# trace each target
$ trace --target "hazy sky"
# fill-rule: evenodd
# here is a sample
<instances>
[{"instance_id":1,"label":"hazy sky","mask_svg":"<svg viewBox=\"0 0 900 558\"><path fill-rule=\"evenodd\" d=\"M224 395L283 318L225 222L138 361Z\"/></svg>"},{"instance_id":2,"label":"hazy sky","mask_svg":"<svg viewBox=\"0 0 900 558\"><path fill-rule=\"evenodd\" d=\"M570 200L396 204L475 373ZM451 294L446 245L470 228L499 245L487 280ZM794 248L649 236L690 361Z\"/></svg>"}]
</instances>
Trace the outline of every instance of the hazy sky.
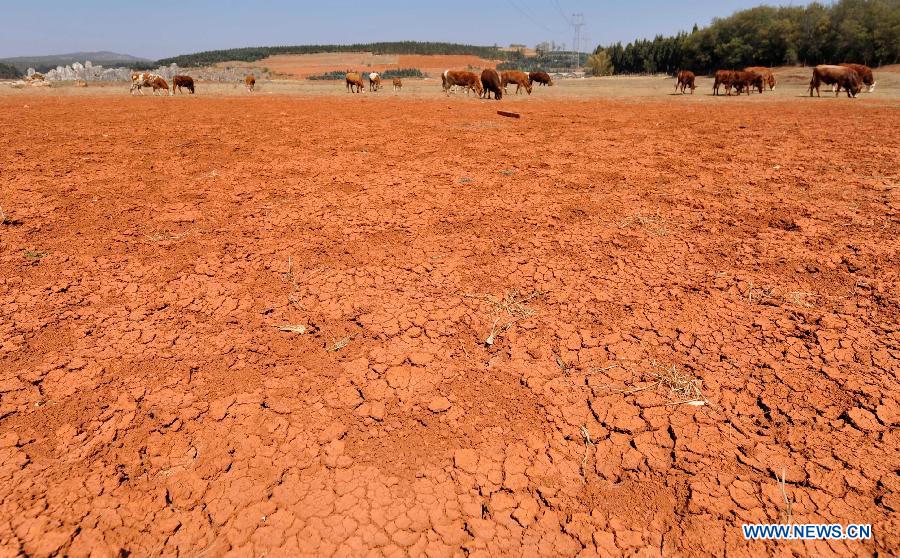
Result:
<instances>
[{"instance_id":1,"label":"hazy sky","mask_svg":"<svg viewBox=\"0 0 900 558\"><path fill-rule=\"evenodd\" d=\"M496 44L524 43L530 46L548 39L571 46L573 33L566 20L574 12L583 13L585 21L583 50L591 50L598 44L687 30L695 23L705 25L713 18L762 3L758 0L695 0L689 3L667 0L472 0L434 1L422 0L298 1L276 0L78 0L0 0L4 21L0 26L0 57L100 50L109 50L153 59L203 50L260 45L363 42L389 40L431 40L489 45Z\"/></svg>"}]
</instances>

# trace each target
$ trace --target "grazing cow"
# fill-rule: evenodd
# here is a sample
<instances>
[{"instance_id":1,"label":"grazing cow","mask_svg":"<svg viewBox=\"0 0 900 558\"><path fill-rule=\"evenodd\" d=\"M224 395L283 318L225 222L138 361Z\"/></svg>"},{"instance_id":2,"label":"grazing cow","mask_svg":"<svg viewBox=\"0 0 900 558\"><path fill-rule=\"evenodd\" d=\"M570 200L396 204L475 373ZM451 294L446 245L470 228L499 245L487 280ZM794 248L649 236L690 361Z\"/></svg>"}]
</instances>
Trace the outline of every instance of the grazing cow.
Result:
<instances>
[{"instance_id":1,"label":"grazing cow","mask_svg":"<svg viewBox=\"0 0 900 558\"><path fill-rule=\"evenodd\" d=\"M876 82L874 78L874 75L870 67L861 64L847 63L841 63L840 66L851 68L856 71L860 78L862 83L867 86L867 92L871 93L874 92Z\"/></svg>"},{"instance_id":2,"label":"grazing cow","mask_svg":"<svg viewBox=\"0 0 900 558\"><path fill-rule=\"evenodd\" d=\"M345 77L346 87L348 92L352 92L361 93L364 89L364 85L363 80L360 74L356 72L348 72Z\"/></svg>"},{"instance_id":3,"label":"grazing cow","mask_svg":"<svg viewBox=\"0 0 900 558\"><path fill-rule=\"evenodd\" d=\"M675 89L677 92L680 86L681 93L685 94L685 89L689 87L692 95L696 87L695 82L695 75L692 71L682 70L677 73L676 77L677 79Z\"/></svg>"},{"instance_id":4,"label":"grazing cow","mask_svg":"<svg viewBox=\"0 0 900 558\"><path fill-rule=\"evenodd\" d=\"M735 71L733 74L732 84L736 89L737 94L739 95L746 90L748 96L751 89L756 88L760 94L764 91L763 79L763 75L754 72L742 71Z\"/></svg>"},{"instance_id":5,"label":"grazing cow","mask_svg":"<svg viewBox=\"0 0 900 558\"><path fill-rule=\"evenodd\" d=\"M255 88L256 82L255 76L251 74L252 75L248 75L245 79L245 85L248 91L249 92L253 92Z\"/></svg>"},{"instance_id":6,"label":"grazing cow","mask_svg":"<svg viewBox=\"0 0 900 558\"><path fill-rule=\"evenodd\" d=\"M161 76L147 72L142 72L140 73L132 73L131 77L132 79L131 92L132 96L136 90L143 95L142 87L151 87L155 96L159 90L163 90L170 95L168 84Z\"/></svg>"},{"instance_id":7,"label":"grazing cow","mask_svg":"<svg viewBox=\"0 0 900 558\"><path fill-rule=\"evenodd\" d=\"M821 84L832 85L839 86L834 96L838 96L841 87L845 89L848 97L852 98L857 96L862 87L862 81L858 73L852 68L843 66L829 65L818 65L813 70L813 75L809 87L810 96L816 91L817 96L820 96L819 88Z\"/></svg>"},{"instance_id":8,"label":"grazing cow","mask_svg":"<svg viewBox=\"0 0 900 558\"><path fill-rule=\"evenodd\" d=\"M516 84L516 94L519 94L523 87L530 96L532 89L531 81L527 73L519 71L505 71L500 73L501 83L505 93L507 92L507 86L511 83Z\"/></svg>"},{"instance_id":9,"label":"grazing cow","mask_svg":"<svg viewBox=\"0 0 900 558\"><path fill-rule=\"evenodd\" d=\"M400 77L394 77L392 81L393 88L394 92L402 90L402 81Z\"/></svg>"},{"instance_id":10,"label":"grazing cow","mask_svg":"<svg viewBox=\"0 0 900 558\"><path fill-rule=\"evenodd\" d=\"M727 95L731 95L731 90L734 80L734 72L730 70L717 70L714 76L714 85L713 87L714 95L718 95L720 86L724 86Z\"/></svg>"},{"instance_id":11,"label":"grazing cow","mask_svg":"<svg viewBox=\"0 0 900 558\"><path fill-rule=\"evenodd\" d=\"M542 71L536 72L530 72L528 75L529 79L532 84L536 82L543 86L553 86L554 84L552 79L550 75L546 72Z\"/></svg>"},{"instance_id":12,"label":"grazing cow","mask_svg":"<svg viewBox=\"0 0 900 558\"><path fill-rule=\"evenodd\" d=\"M193 79L191 77L182 75L177 75L173 77L172 92L174 94L177 88L179 92L183 92L181 88L185 88L189 90L190 94L195 94L195 88Z\"/></svg>"},{"instance_id":13,"label":"grazing cow","mask_svg":"<svg viewBox=\"0 0 900 558\"><path fill-rule=\"evenodd\" d=\"M374 72L368 74L369 84L369 91L378 91L381 85L381 78L379 74Z\"/></svg>"},{"instance_id":14,"label":"grazing cow","mask_svg":"<svg viewBox=\"0 0 900 558\"><path fill-rule=\"evenodd\" d=\"M496 70L488 68L482 71L480 79L483 90L483 93L486 98L490 99L491 93L493 93L496 100L502 99L503 93L502 80L500 75Z\"/></svg>"},{"instance_id":15,"label":"grazing cow","mask_svg":"<svg viewBox=\"0 0 900 558\"><path fill-rule=\"evenodd\" d=\"M744 71L757 73L763 76L763 80L768 86L770 90L774 90L776 84L776 80L774 74L770 68L766 67L746 67Z\"/></svg>"},{"instance_id":16,"label":"grazing cow","mask_svg":"<svg viewBox=\"0 0 900 558\"><path fill-rule=\"evenodd\" d=\"M477 96L481 97L483 93L483 87L478 75L469 71L457 71L445 70L442 75L442 83L443 89L448 96L452 87L457 86L461 86L468 91L474 91Z\"/></svg>"}]
</instances>

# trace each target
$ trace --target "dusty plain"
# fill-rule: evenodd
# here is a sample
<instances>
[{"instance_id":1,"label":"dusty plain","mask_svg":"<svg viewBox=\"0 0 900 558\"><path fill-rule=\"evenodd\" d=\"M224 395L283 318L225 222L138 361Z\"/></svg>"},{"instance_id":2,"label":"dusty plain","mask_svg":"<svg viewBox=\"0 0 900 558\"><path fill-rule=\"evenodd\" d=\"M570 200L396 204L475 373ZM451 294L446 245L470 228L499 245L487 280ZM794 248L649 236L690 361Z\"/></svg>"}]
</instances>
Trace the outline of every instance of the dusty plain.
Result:
<instances>
[{"instance_id":1,"label":"dusty plain","mask_svg":"<svg viewBox=\"0 0 900 558\"><path fill-rule=\"evenodd\" d=\"M15 90L0 85L0 455L0 556L549 555L891 556L900 553L898 454L900 343L900 78L885 71L874 94L809 99L801 72L764 95L713 98L706 78L693 96L670 95L675 82L657 77L572 80L498 102L441 94L438 80L409 80L402 93L348 94L338 82L263 81L253 95L233 84L198 84L197 96L129 97L126 84ZM874 539L862 542L744 542L740 524L790 520L800 523L872 523ZM518 112L520 119L498 117L497 109Z\"/></svg>"}]
</instances>

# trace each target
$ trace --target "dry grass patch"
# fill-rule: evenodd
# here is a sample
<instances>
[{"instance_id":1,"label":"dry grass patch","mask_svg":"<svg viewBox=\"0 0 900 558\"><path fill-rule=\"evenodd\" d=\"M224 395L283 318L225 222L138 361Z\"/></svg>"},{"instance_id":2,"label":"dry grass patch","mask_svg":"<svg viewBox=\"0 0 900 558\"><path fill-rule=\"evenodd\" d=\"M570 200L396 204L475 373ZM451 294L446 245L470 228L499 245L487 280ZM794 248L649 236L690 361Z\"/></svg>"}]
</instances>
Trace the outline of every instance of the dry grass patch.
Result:
<instances>
[{"instance_id":1,"label":"dry grass patch","mask_svg":"<svg viewBox=\"0 0 900 558\"><path fill-rule=\"evenodd\" d=\"M639 211L634 214L624 219L618 223L618 228L640 227L658 236L665 236L668 232L668 228L669 220L662 216L658 209L654 214L644 214Z\"/></svg>"},{"instance_id":2,"label":"dry grass patch","mask_svg":"<svg viewBox=\"0 0 900 558\"><path fill-rule=\"evenodd\" d=\"M667 367L661 367L654 360L651 364L652 369L645 374L651 379L640 386L622 389L609 388L611 392L626 395L632 395L637 393L651 391L663 394L668 398L666 403L650 406L676 406L680 405L699 406L713 405L702 391L702 379L693 378L682 372L674 365Z\"/></svg>"},{"instance_id":3,"label":"dry grass patch","mask_svg":"<svg viewBox=\"0 0 900 558\"><path fill-rule=\"evenodd\" d=\"M492 306L494 319L489 333L484 342L485 346L491 347L500 336L514 326L516 322L533 316L537 311L525 305L530 301L546 294L546 291L535 291L526 296L521 296L518 291L508 291L503 298L498 298L491 295L465 294L465 298L479 300Z\"/></svg>"}]
</instances>

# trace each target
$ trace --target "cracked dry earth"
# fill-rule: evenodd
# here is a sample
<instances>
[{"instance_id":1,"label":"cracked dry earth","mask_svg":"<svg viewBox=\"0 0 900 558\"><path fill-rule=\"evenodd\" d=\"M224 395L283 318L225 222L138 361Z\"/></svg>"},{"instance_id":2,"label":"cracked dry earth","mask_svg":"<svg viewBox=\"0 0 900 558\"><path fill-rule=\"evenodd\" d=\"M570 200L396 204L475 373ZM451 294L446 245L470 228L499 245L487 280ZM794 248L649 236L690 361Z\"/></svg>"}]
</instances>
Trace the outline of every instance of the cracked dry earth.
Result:
<instances>
[{"instance_id":1,"label":"cracked dry earth","mask_svg":"<svg viewBox=\"0 0 900 558\"><path fill-rule=\"evenodd\" d=\"M506 104L524 113L521 121L499 118L496 104L469 99L223 98L134 99L122 97L0 99L0 202L7 215L0 237L0 556L578 555L898 555L898 436L900 135L898 106L873 100L664 100L641 103L563 100ZM874 538L865 542L747 543L741 536L741 523L783 521L789 509L794 522L872 523ZM688 398L655 381L674 371L698 391Z\"/></svg>"}]
</instances>

